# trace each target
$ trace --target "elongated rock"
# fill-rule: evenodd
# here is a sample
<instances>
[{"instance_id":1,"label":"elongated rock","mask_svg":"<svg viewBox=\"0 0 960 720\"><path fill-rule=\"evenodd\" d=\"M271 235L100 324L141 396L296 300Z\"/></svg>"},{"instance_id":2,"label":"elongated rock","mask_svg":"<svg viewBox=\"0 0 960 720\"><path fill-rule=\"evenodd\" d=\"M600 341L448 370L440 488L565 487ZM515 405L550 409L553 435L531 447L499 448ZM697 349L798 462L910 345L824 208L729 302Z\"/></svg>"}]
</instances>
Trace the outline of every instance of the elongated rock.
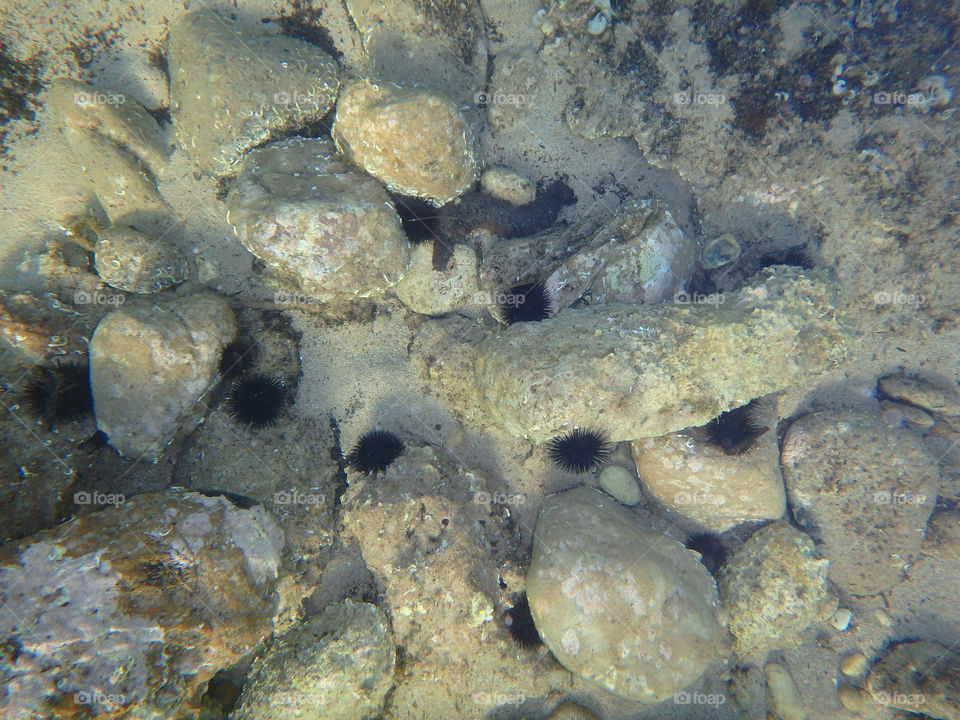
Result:
<instances>
[{"instance_id":1,"label":"elongated rock","mask_svg":"<svg viewBox=\"0 0 960 720\"><path fill-rule=\"evenodd\" d=\"M614 442L661 435L687 427L702 425L720 413L746 403L756 397L808 382L842 360L849 335L835 308L835 286L818 273L782 266L766 269L753 283L730 295L688 296L688 302L666 302L650 306L617 303L563 311L556 317L539 322L515 324L481 342L473 362L476 401L489 417L512 434L542 441L567 428L595 427L606 431Z\"/></svg>"},{"instance_id":2,"label":"elongated rock","mask_svg":"<svg viewBox=\"0 0 960 720\"><path fill-rule=\"evenodd\" d=\"M200 167L214 175L227 173L246 151L282 131L291 131L322 118L334 103L339 89L339 77L337 63L320 48L300 40L266 32L260 27L250 27L207 8L183 15L171 28L168 43L172 115L180 143Z\"/></svg>"},{"instance_id":3,"label":"elongated rock","mask_svg":"<svg viewBox=\"0 0 960 720\"><path fill-rule=\"evenodd\" d=\"M122 454L133 459L155 461L183 422L198 420L202 413L196 403L214 380L222 347L234 337L236 328L234 315L226 301L215 293L203 292L147 306L125 305L104 317L97 326L90 341L90 374L97 427L108 436L109 444Z\"/></svg>"},{"instance_id":4,"label":"elongated rock","mask_svg":"<svg viewBox=\"0 0 960 720\"><path fill-rule=\"evenodd\" d=\"M595 488L581 487L552 496L545 501L537 521L532 560L527 575L527 593L537 629L552 653L570 671L622 698L645 703L658 703L697 679L720 654L724 644L715 611L718 603L716 585L704 567L679 542L645 529L614 500Z\"/></svg>"}]
</instances>

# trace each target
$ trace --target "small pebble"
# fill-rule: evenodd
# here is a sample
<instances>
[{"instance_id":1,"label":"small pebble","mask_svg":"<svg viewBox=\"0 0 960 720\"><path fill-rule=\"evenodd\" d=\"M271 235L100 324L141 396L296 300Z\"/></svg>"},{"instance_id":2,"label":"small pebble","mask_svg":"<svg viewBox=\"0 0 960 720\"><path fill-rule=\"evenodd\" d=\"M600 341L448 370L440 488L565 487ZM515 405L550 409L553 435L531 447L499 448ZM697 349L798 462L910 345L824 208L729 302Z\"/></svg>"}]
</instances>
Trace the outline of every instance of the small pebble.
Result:
<instances>
[{"instance_id":1,"label":"small pebble","mask_svg":"<svg viewBox=\"0 0 960 720\"><path fill-rule=\"evenodd\" d=\"M771 662L764 665L764 672L766 683L766 697L768 706L779 720L806 720L806 713L799 690L788 669L779 663Z\"/></svg>"},{"instance_id":2,"label":"small pebble","mask_svg":"<svg viewBox=\"0 0 960 720\"><path fill-rule=\"evenodd\" d=\"M847 709L853 712L859 712L863 710L865 704L863 691L859 688L848 685L840 685L837 690L837 696L840 703Z\"/></svg>"},{"instance_id":3,"label":"small pebble","mask_svg":"<svg viewBox=\"0 0 960 720\"><path fill-rule=\"evenodd\" d=\"M828 621L836 611L838 606L838 598L831 594L826 597L818 603L818 616L821 621Z\"/></svg>"},{"instance_id":4,"label":"small pebble","mask_svg":"<svg viewBox=\"0 0 960 720\"><path fill-rule=\"evenodd\" d=\"M852 613L849 609L843 608L839 608L833 615L830 621L834 628L841 632L847 630L850 624L852 617Z\"/></svg>"},{"instance_id":5,"label":"small pebble","mask_svg":"<svg viewBox=\"0 0 960 720\"><path fill-rule=\"evenodd\" d=\"M884 610L880 608L876 608L873 612L876 619L881 625L888 628L893 626L894 622L893 618Z\"/></svg>"},{"instance_id":6,"label":"small pebble","mask_svg":"<svg viewBox=\"0 0 960 720\"><path fill-rule=\"evenodd\" d=\"M642 498L641 491L634 473L619 465L611 465L601 471L599 477L599 484L600 488L626 506L636 505Z\"/></svg>"},{"instance_id":7,"label":"small pebble","mask_svg":"<svg viewBox=\"0 0 960 720\"><path fill-rule=\"evenodd\" d=\"M859 677L865 672L867 664L867 658L861 651L844 656L841 660L840 667L842 673L849 677Z\"/></svg>"}]
</instances>

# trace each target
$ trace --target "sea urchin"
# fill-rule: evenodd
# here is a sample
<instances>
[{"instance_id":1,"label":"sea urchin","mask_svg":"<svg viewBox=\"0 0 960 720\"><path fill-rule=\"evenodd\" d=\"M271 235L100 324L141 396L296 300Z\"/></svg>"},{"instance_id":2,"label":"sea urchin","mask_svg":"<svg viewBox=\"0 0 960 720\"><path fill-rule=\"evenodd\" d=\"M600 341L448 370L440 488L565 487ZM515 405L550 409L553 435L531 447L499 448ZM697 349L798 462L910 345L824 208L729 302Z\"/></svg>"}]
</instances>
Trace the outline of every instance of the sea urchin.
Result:
<instances>
[{"instance_id":1,"label":"sea urchin","mask_svg":"<svg viewBox=\"0 0 960 720\"><path fill-rule=\"evenodd\" d=\"M504 614L504 621L508 631L518 646L526 650L534 649L543 644L534 622L526 593L524 591L515 602Z\"/></svg>"},{"instance_id":2,"label":"sea urchin","mask_svg":"<svg viewBox=\"0 0 960 720\"><path fill-rule=\"evenodd\" d=\"M552 316L556 310L556 302L544 285L540 283L529 283L513 287L502 293L498 299L498 308L503 321L509 324L520 322L533 322L543 320Z\"/></svg>"},{"instance_id":3,"label":"sea urchin","mask_svg":"<svg viewBox=\"0 0 960 720\"><path fill-rule=\"evenodd\" d=\"M399 437L392 432L375 429L364 434L357 442L345 458L347 464L356 471L370 475L383 471L403 452L404 446Z\"/></svg>"},{"instance_id":4,"label":"sea urchin","mask_svg":"<svg viewBox=\"0 0 960 720\"><path fill-rule=\"evenodd\" d=\"M93 405L88 366L69 362L46 367L42 366L38 367L32 372L23 389L23 401L28 411L37 418L42 418L51 423L75 420L91 412Z\"/></svg>"},{"instance_id":5,"label":"sea urchin","mask_svg":"<svg viewBox=\"0 0 960 720\"><path fill-rule=\"evenodd\" d=\"M758 439L767 432L770 428L758 426L754 418L754 413L756 409L756 399L746 405L726 411L706 424L703 428L710 442L727 455L740 456L748 454L756 447Z\"/></svg>"},{"instance_id":6,"label":"sea urchin","mask_svg":"<svg viewBox=\"0 0 960 720\"><path fill-rule=\"evenodd\" d=\"M287 401L286 389L282 381L258 373L235 382L227 400L227 409L230 416L234 421L249 428L259 428L271 426L276 422Z\"/></svg>"},{"instance_id":7,"label":"sea urchin","mask_svg":"<svg viewBox=\"0 0 960 720\"><path fill-rule=\"evenodd\" d=\"M598 467L608 456L611 450L611 446L605 433L601 431L586 429L576 429L571 432L551 439L547 446L550 459L560 468L566 471L576 473L585 473Z\"/></svg>"}]
</instances>

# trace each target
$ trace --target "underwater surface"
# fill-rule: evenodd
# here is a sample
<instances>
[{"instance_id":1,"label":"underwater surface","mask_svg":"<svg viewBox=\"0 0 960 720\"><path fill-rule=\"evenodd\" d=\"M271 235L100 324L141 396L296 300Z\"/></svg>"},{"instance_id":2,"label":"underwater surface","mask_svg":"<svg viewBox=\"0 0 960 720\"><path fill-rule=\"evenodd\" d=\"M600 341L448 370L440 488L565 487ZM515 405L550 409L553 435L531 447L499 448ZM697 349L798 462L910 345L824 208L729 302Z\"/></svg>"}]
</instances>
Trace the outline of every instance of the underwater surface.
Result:
<instances>
[{"instance_id":1,"label":"underwater surface","mask_svg":"<svg viewBox=\"0 0 960 720\"><path fill-rule=\"evenodd\" d=\"M959 5L928 0L341 0L150 1L5 0L0 18L0 718L155 720L707 720L960 720L960 243Z\"/></svg>"}]
</instances>

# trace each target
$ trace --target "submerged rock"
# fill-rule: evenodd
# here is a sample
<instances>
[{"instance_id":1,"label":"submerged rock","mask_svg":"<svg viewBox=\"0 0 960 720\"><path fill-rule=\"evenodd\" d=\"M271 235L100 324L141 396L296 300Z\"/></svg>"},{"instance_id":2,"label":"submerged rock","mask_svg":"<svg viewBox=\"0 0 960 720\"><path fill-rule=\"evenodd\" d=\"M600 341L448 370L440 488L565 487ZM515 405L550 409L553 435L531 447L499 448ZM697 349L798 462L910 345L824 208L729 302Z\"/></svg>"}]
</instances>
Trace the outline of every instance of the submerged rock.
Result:
<instances>
[{"instance_id":1,"label":"submerged rock","mask_svg":"<svg viewBox=\"0 0 960 720\"><path fill-rule=\"evenodd\" d=\"M788 430L783 441L781 459L788 495L798 521L817 530L826 557L831 561L830 578L845 591L862 596L889 590L902 576L903 571L919 553L928 519L935 506L940 484L940 475L936 460L928 455L920 436L906 429L888 427L876 414L848 411L816 413L799 418Z\"/></svg>"},{"instance_id":2,"label":"submerged rock","mask_svg":"<svg viewBox=\"0 0 960 720\"><path fill-rule=\"evenodd\" d=\"M173 297L148 307L127 304L104 317L97 326L90 341L90 375L97 426L108 438L109 445L131 459L155 461L180 427L188 422L197 422L203 414L197 403L215 378L221 350L235 335L236 325L232 310L221 296L207 292L179 297Z\"/></svg>"},{"instance_id":3,"label":"submerged rock","mask_svg":"<svg viewBox=\"0 0 960 720\"><path fill-rule=\"evenodd\" d=\"M641 528L621 506L598 490L582 487L549 497L540 511L535 532L533 555L527 575L527 592L532 613L541 637L554 655L570 671L623 698L652 704L661 701L698 679L723 650L722 632L716 616L718 600L714 581L694 556L676 541Z\"/></svg>"},{"instance_id":4,"label":"submerged rock","mask_svg":"<svg viewBox=\"0 0 960 720\"><path fill-rule=\"evenodd\" d=\"M478 165L473 134L459 110L448 98L431 91L418 88L402 88L391 83L359 80L344 87L337 105L336 119L331 134L343 155L383 182L394 192L427 200L439 208L473 187L478 178Z\"/></svg>"},{"instance_id":5,"label":"submerged rock","mask_svg":"<svg viewBox=\"0 0 960 720\"><path fill-rule=\"evenodd\" d=\"M128 227L114 226L103 230L98 234L95 246L95 265L97 273L108 285L127 292L138 293L153 293L161 291L187 279L188 273L187 259L179 249L161 238L154 238Z\"/></svg>"},{"instance_id":6,"label":"submerged rock","mask_svg":"<svg viewBox=\"0 0 960 720\"><path fill-rule=\"evenodd\" d=\"M330 141L294 137L251 151L242 163L239 175L227 196L228 219L244 246L283 278L319 302L379 295L403 276L409 257L409 246L399 218L382 186L373 178L341 161Z\"/></svg>"},{"instance_id":7,"label":"submerged rock","mask_svg":"<svg viewBox=\"0 0 960 720\"><path fill-rule=\"evenodd\" d=\"M172 116L180 143L202 169L216 176L228 172L246 151L282 131L292 131L321 119L334 104L340 84L337 64L325 51L304 41L263 31L262 26L249 27L226 15L202 8L184 15L171 26L168 43Z\"/></svg>"},{"instance_id":8,"label":"submerged rock","mask_svg":"<svg viewBox=\"0 0 960 720\"><path fill-rule=\"evenodd\" d=\"M439 364L434 354L421 359L433 390L455 402L455 407L480 407L490 420L512 434L542 441L572 427L593 427L606 431L613 442L655 436L705 423L722 412L744 404L753 398L807 382L830 369L844 357L849 332L841 322L835 304L835 286L819 274L777 265L737 292L728 295L690 298L691 302L660 303L655 305L611 304L564 310L555 317L538 322L517 323L488 337L456 363ZM433 330L427 327L423 351L432 354L437 339L427 337ZM416 343L412 351L415 361L420 350ZM456 344L456 338L446 338L447 345Z\"/></svg>"},{"instance_id":9,"label":"submerged rock","mask_svg":"<svg viewBox=\"0 0 960 720\"><path fill-rule=\"evenodd\" d=\"M64 705L96 715L134 710L146 717L183 717L199 711L194 704L211 676L242 661L269 634L277 600L274 592L284 535L262 505L241 510L224 497L169 490L119 500L117 506L85 515L16 543L7 543L0 552L0 595L4 602L0 631L15 653L0 653L0 680L7 691L0 694L0 716L13 718L54 717L54 706Z\"/></svg>"},{"instance_id":10,"label":"submerged rock","mask_svg":"<svg viewBox=\"0 0 960 720\"><path fill-rule=\"evenodd\" d=\"M427 315L441 315L469 305L477 309L484 305L484 299L479 290L476 252L471 246L461 244L454 247L446 267L442 270L435 270L433 266L434 249L432 244L424 243L412 248L410 262L402 279L398 282L395 290L399 299L413 311Z\"/></svg>"},{"instance_id":11,"label":"submerged rock","mask_svg":"<svg viewBox=\"0 0 960 720\"><path fill-rule=\"evenodd\" d=\"M934 641L900 642L873 666L867 679L867 688L875 701L882 706L896 708L942 720L960 720L960 659L953 649Z\"/></svg>"},{"instance_id":12,"label":"submerged rock","mask_svg":"<svg viewBox=\"0 0 960 720\"><path fill-rule=\"evenodd\" d=\"M377 714L382 708L386 694L392 686L396 651L386 614L374 605L345 599L332 605L271 642L264 655L255 661L236 709L229 716L234 720L257 720L268 717L296 717L305 720L362 720Z\"/></svg>"},{"instance_id":13,"label":"submerged rock","mask_svg":"<svg viewBox=\"0 0 960 720\"><path fill-rule=\"evenodd\" d=\"M719 588L728 627L734 638L734 649L742 660L762 660L770 650L791 647L799 643L800 634L818 618L820 602L826 597L828 561L818 558L813 540L784 522L770 524L756 532L739 548L722 570L719 579Z\"/></svg>"}]
</instances>

